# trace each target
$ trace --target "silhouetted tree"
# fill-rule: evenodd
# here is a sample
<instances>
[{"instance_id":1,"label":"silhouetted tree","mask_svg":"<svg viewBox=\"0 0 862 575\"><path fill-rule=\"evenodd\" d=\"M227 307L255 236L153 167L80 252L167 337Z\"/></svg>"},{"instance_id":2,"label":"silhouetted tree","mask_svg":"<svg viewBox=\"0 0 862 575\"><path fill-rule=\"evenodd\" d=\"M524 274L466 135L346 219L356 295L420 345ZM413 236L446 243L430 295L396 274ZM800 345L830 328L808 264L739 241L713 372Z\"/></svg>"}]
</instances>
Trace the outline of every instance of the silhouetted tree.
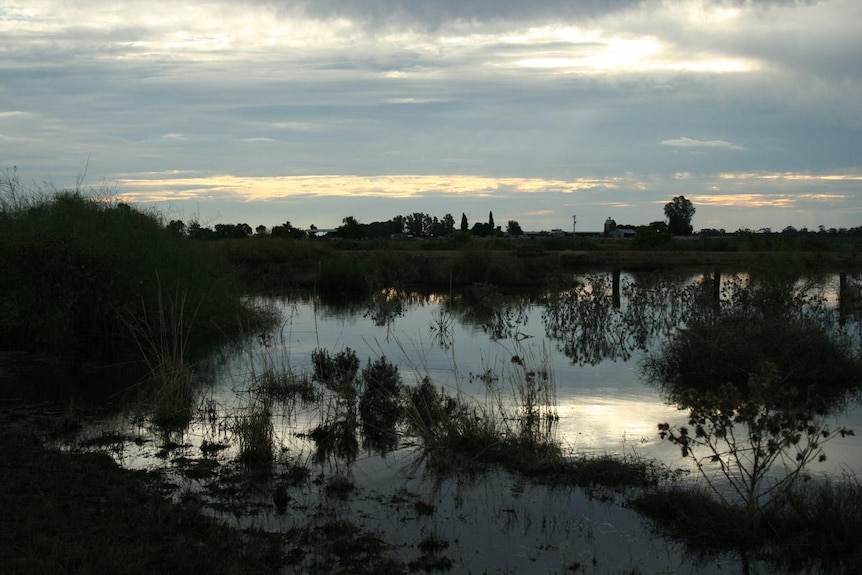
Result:
<instances>
[{"instance_id":1,"label":"silhouetted tree","mask_svg":"<svg viewBox=\"0 0 862 575\"><path fill-rule=\"evenodd\" d=\"M179 220L173 220L165 227L171 232L178 236L182 236L186 235L186 226L183 221Z\"/></svg>"},{"instance_id":2,"label":"silhouetted tree","mask_svg":"<svg viewBox=\"0 0 862 575\"><path fill-rule=\"evenodd\" d=\"M696 211L691 202L683 196L676 196L670 202L665 205L664 211L667 218L669 231L674 235L691 235L693 229L691 222Z\"/></svg>"},{"instance_id":3,"label":"silhouetted tree","mask_svg":"<svg viewBox=\"0 0 862 575\"><path fill-rule=\"evenodd\" d=\"M455 221L453 216L448 212L443 218L442 222L443 230L443 235L449 235L454 232L455 228Z\"/></svg>"},{"instance_id":4,"label":"silhouetted tree","mask_svg":"<svg viewBox=\"0 0 862 575\"><path fill-rule=\"evenodd\" d=\"M407 232L415 237L423 237L427 235L433 222L431 216L423 213L416 212L405 217L405 223Z\"/></svg>"},{"instance_id":5,"label":"silhouetted tree","mask_svg":"<svg viewBox=\"0 0 862 575\"><path fill-rule=\"evenodd\" d=\"M280 226L274 226L270 232L273 237L279 237L295 239L300 239L305 237L306 233L302 230L294 227L289 220Z\"/></svg>"},{"instance_id":6,"label":"silhouetted tree","mask_svg":"<svg viewBox=\"0 0 862 575\"><path fill-rule=\"evenodd\" d=\"M338 227L336 232L339 237L347 239L363 239L365 236L364 226L357 221L354 216L348 216L342 219L343 225Z\"/></svg>"},{"instance_id":7,"label":"silhouetted tree","mask_svg":"<svg viewBox=\"0 0 862 575\"><path fill-rule=\"evenodd\" d=\"M215 235L216 239L239 239L246 238L252 235L252 229L248 224L244 223L238 224L216 224L215 229Z\"/></svg>"},{"instance_id":8,"label":"silhouetted tree","mask_svg":"<svg viewBox=\"0 0 862 575\"><path fill-rule=\"evenodd\" d=\"M515 236L519 236L523 234L523 230L519 224L516 220L509 220L507 226L507 234Z\"/></svg>"},{"instance_id":9,"label":"silhouetted tree","mask_svg":"<svg viewBox=\"0 0 862 575\"><path fill-rule=\"evenodd\" d=\"M494 230L495 228L494 220L492 211L491 213L490 211L489 214L488 226L490 230Z\"/></svg>"},{"instance_id":10,"label":"silhouetted tree","mask_svg":"<svg viewBox=\"0 0 862 575\"><path fill-rule=\"evenodd\" d=\"M469 227L468 220L465 214L466 213L462 213L460 227L461 231L469 231Z\"/></svg>"}]
</instances>

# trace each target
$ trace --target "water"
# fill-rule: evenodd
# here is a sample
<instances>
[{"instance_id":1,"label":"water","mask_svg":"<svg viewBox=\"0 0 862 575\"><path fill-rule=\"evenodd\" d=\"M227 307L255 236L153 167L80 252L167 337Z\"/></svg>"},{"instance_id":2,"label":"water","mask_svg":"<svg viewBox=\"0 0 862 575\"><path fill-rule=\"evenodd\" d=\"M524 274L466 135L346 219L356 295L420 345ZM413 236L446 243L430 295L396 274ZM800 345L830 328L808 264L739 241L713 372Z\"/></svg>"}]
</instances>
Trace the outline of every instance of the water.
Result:
<instances>
[{"instance_id":1,"label":"water","mask_svg":"<svg viewBox=\"0 0 862 575\"><path fill-rule=\"evenodd\" d=\"M567 341L549 322L548 305L524 298L500 299L495 309L476 311L472 306L451 306L446 298L385 291L364 305L328 306L314 299L270 299L260 302L278 307L284 320L279 329L265 337L249 338L244 348L225 350L211 372L212 383L201 403L216 414L212 420L195 420L171 452L158 451L164 440L145 425L124 416L101 424L101 429L120 429L145 441L129 442L117 451L118 459L127 467L178 469L184 458L198 458L203 441L230 445L214 458L227 470L236 451L227 421L231 414L250 408L249 388L254 376L273 366L309 374L313 350L355 350L363 365L384 356L397 367L405 385L416 385L427 376L437 386L486 406L496 401L515 401L517 380L512 359L515 355L534 368L545 368L552 376L557 439L571 455L619 454L661 461L670 468L692 469L676 447L658 438L657 423L685 424L687 413L665 403L660 390L641 381L638 365L645 354L658 349L681 322L675 319L647 336L624 333L618 316L636 312L633 300L601 310L599 328L621 329L598 348L587 350L578 342ZM473 477L434 478L423 472L416 450L406 445L383 456L360 449L355 461L314 462L314 445L303 433L325 420L335 407L297 404L273 411L274 435L281 450L279 460L308 466L314 479L289 488L290 502L284 514L274 511L271 490L249 491L240 506L210 511L235 524L282 531L308 524L309 517L338 517L379 535L405 563L422 555L417 542L432 537L446 543L440 554L452 562L452 573L662 572L707 574L739 570L735 557L718 557L704 563L689 558L678 545L653 534L643 518L624 506L624 495L607 493L598 498L577 488L538 486L502 470ZM812 467L815 474L862 474L862 452L855 436L829 442L827 462ZM328 495L324 488L332 477L347 477L354 488L345 498ZM832 418L837 423L862 430L862 412L854 406ZM205 482L176 473L179 491L206 493ZM823 285L824 300L834 309L834 278ZM696 276L674 280L683 284L700 281ZM580 328L585 341L592 337L589 326ZM490 391L485 374L492 374L496 380ZM578 349L577 358L565 350Z\"/></svg>"}]
</instances>

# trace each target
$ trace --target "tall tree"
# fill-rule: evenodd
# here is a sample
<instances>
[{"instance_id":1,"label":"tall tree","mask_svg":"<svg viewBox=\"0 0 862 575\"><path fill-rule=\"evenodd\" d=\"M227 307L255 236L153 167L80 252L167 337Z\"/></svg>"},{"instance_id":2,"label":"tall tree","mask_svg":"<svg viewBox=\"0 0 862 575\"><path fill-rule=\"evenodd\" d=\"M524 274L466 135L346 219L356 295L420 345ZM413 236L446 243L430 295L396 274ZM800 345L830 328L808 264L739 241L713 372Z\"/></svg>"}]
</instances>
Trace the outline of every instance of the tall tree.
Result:
<instances>
[{"instance_id":1,"label":"tall tree","mask_svg":"<svg viewBox=\"0 0 862 575\"><path fill-rule=\"evenodd\" d=\"M443 235L449 235L454 231L455 227L455 221L453 217L450 213L446 213L442 220L443 230Z\"/></svg>"},{"instance_id":2,"label":"tall tree","mask_svg":"<svg viewBox=\"0 0 862 575\"><path fill-rule=\"evenodd\" d=\"M468 220L465 214L466 213L462 213L460 227L461 231L469 231L469 227Z\"/></svg>"},{"instance_id":3,"label":"tall tree","mask_svg":"<svg viewBox=\"0 0 862 575\"><path fill-rule=\"evenodd\" d=\"M693 230L691 223L696 210L690 201L681 195L673 198L671 202L667 203L664 208L665 215L668 220L668 230L674 235L691 235Z\"/></svg>"},{"instance_id":4,"label":"tall tree","mask_svg":"<svg viewBox=\"0 0 862 575\"><path fill-rule=\"evenodd\" d=\"M495 228L493 213L489 211L489 215L488 226L492 232Z\"/></svg>"}]
</instances>

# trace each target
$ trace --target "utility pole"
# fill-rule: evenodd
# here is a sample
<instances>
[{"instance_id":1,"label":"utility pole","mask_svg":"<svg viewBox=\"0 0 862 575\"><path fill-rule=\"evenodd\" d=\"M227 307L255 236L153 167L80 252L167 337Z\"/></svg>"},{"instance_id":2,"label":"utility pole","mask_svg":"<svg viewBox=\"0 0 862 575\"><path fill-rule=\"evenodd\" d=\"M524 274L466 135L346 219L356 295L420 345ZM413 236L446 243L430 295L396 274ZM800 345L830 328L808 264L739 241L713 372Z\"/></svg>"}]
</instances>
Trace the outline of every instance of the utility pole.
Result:
<instances>
[{"instance_id":1,"label":"utility pole","mask_svg":"<svg viewBox=\"0 0 862 575\"><path fill-rule=\"evenodd\" d=\"M577 216L575 215L572 216L573 220L573 235L575 235L575 231L576 225Z\"/></svg>"}]
</instances>

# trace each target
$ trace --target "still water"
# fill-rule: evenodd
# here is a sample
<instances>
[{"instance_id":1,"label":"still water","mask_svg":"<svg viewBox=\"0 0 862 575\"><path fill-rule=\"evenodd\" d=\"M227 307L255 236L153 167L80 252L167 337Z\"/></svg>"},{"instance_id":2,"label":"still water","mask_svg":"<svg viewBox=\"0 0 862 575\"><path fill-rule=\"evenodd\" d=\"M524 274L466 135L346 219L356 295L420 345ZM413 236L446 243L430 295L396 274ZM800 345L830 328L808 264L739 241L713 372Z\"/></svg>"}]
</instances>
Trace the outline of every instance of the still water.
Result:
<instances>
[{"instance_id":1,"label":"still water","mask_svg":"<svg viewBox=\"0 0 862 575\"><path fill-rule=\"evenodd\" d=\"M243 345L225 350L207 369L211 383L202 399L201 416L185 431L169 455L161 447L165 440L136 418L124 417L102 423L103 429L124 429L139 440L117 450L118 461L130 467L175 470L178 492L207 493L206 482L179 471L184 461L199 456L203 442L228 446L214 458L226 467L236 451L227 425L220 423L250 406L250 386L256 374L274 368L299 374L311 372L313 350L355 350L363 366L382 357L397 366L404 385L416 385L426 376L438 387L486 407L517 399L513 357L550 374L557 440L571 456L615 454L658 460L671 469L691 469L677 447L659 439L657 423L685 424L688 413L666 403L661 390L642 381L640 365L646 354L654 353L692 316L678 305L669 284L712 290L702 276L648 279L622 275L617 290L610 273L581 278L580 289L551 297L507 296L495 292L481 293L481 302L458 302L451 297L382 290L362 304L328 305L312 297L258 298L257 303L277 308L283 321L274 332L249 337ZM652 533L647 521L624 505L624 494L587 494L577 488L541 486L498 470L471 477L434 478L423 472L416 450L408 442L383 455L361 450L354 461L315 460L307 431L325 420L332 406L295 404L273 414L280 461L299 462L311 468L311 481L290 487L287 510L273 510L271 489L245 492L241 506L214 506L211 512L237 525L284 531L306 525L310 517L338 517L379 535L406 564L419 558L419 541L431 539L446 543L439 552L454 573L732 573L740 570L735 557L691 558L678 545ZM856 437L830 441L827 462L814 464L810 473L862 475L862 450ZM837 318L838 278L828 277L801 288L822 303L818 312ZM346 497L333 497L322 488L332 476L348 476L353 488ZM832 417L835 423L862 430L862 412L853 405ZM851 321L841 327L854 337L859 328ZM698 481L696 472L685 480Z\"/></svg>"}]
</instances>

